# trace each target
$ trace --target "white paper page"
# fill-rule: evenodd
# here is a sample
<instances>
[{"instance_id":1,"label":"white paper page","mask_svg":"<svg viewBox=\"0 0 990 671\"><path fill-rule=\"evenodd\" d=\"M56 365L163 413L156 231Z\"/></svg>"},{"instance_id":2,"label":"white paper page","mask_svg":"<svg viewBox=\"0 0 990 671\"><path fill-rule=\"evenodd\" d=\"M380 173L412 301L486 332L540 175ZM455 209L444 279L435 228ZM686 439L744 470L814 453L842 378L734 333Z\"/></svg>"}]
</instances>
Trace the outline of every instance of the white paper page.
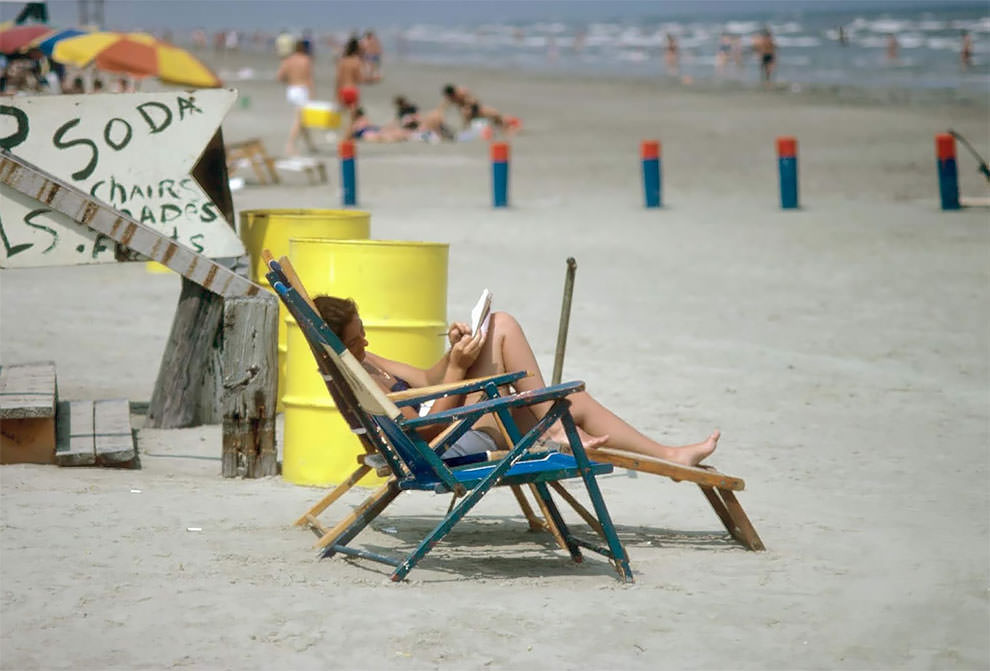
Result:
<instances>
[{"instance_id":1,"label":"white paper page","mask_svg":"<svg viewBox=\"0 0 990 671\"><path fill-rule=\"evenodd\" d=\"M491 292L486 287L483 291L471 314L471 325L472 333L478 333L479 326L483 335L487 335L488 328L490 320L492 296Z\"/></svg>"}]
</instances>

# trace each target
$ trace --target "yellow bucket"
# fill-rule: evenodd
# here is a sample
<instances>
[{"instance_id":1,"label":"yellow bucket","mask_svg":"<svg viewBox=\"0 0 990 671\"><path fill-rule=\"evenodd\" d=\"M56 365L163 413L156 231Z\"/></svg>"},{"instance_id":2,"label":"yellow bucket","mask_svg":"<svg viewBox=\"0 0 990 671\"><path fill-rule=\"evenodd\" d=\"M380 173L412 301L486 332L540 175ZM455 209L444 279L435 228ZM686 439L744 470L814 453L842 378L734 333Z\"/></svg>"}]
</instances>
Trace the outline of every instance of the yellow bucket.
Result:
<instances>
[{"instance_id":1,"label":"yellow bucket","mask_svg":"<svg viewBox=\"0 0 990 671\"><path fill-rule=\"evenodd\" d=\"M289 257L311 297L325 294L354 299L357 303L369 343L368 349L381 356L425 368L432 366L443 354L447 340L437 335L446 329L448 245L441 243L392 241L291 239ZM287 317L287 353L285 393L282 398L285 407L282 474L285 479L296 484L324 485L344 481L357 466L357 456L365 451L332 402L304 336L294 320ZM378 478L366 477L361 484L372 485L382 482Z\"/></svg>"},{"instance_id":2,"label":"yellow bucket","mask_svg":"<svg viewBox=\"0 0 990 671\"><path fill-rule=\"evenodd\" d=\"M341 118L336 106L332 103L314 101L302 107L302 125L309 128L335 129L339 128Z\"/></svg>"},{"instance_id":3,"label":"yellow bucket","mask_svg":"<svg viewBox=\"0 0 990 671\"><path fill-rule=\"evenodd\" d=\"M272 290L265 276L267 269L261 257L261 251L268 248L276 259L289 254L289 241L291 237L330 239L367 239L370 235L370 213L354 210L303 209L261 209L240 211L240 236L250 257L252 281ZM286 337L285 318L289 315L280 302L278 326L278 355L279 377L277 397L278 401L277 411L283 411L281 399L283 394L286 374Z\"/></svg>"}]
</instances>

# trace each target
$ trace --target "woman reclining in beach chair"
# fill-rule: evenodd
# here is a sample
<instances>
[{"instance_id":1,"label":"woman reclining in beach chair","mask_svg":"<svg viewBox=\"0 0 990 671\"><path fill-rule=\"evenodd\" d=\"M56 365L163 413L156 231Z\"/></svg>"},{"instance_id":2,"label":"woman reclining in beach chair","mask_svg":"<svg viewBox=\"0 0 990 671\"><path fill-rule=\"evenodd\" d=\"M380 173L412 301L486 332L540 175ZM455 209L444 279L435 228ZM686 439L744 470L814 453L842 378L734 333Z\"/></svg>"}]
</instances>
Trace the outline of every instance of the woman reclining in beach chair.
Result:
<instances>
[{"instance_id":1,"label":"woman reclining in beach chair","mask_svg":"<svg viewBox=\"0 0 990 671\"><path fill-rule=\"evenodd\" d=\"M468 324L456 322L450 325L447 335L451 347L443 357L428 370L384 358L367 351L368 343L357 306L353 300L319 295L313 301L329 327L385 391L396 391L520 370L530 371L531 375L512 383L518 392L540 389L546 386L533 352L520 325L509 313L493 312L487 332L472 333ZM696 466L715 450L720 434L715 430L702 442L681 446L664 445L644 435L609 410L585 391L570 396L571 411L585 447L592 450L588 455L594 460L594 448L605 446L669 461L685 466ZM472 432L442 456L446 458L506 448L504 438L493 417L475 424L479 430ZM550 403L514 410L514 418L524 432L549 411ZM434 413L478 400L478 398L452 395L436 400L429 412ZM563 428L559 424L550 431L550 438L566 445ZM433 426L420 431L424 439L433 438L440 428ZM415 418L417 410L406 406L402 412Z\"/></svg>"}]
</instances>

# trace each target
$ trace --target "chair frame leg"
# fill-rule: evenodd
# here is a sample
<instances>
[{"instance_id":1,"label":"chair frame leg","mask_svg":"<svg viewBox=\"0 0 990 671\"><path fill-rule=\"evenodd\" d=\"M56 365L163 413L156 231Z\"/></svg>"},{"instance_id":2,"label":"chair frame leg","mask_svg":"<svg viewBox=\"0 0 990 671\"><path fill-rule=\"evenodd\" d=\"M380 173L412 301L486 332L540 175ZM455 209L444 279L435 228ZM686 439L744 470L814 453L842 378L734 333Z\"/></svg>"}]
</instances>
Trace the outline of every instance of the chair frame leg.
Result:
<instances>
[{"instance_id":1,"label":"chair frame leg","mask_svg":"<svg viewBox=\"0 0 990 671\"><path fill-rule=\"evenodd\" d=\"M569 551L573 555L572 544L567 539L568 533L561 517L554 502L549 497L549 493L545 491L547 487L542 483L530 483L531 491L546 521L546 526L562 549ZM575 561L580 561L580 559L575 559Z\"/></svg>"},{"instance_id":2,"label":"chair frame leg","mask_svg":"<svg viewBox=\"0 0 990 671\"><path fill-rule=\"evenodd\" d=\"M570 553L572 560L578 563L583 562L583 556L578 545L574 540L555 503L552 499L546 483L531 483L534 492L537 496L542 510L554 530L559 543Z\"/></svg>"},{"instance_id":3,"label":"chair frame leg","mask_svg":"<svg viewBox=\"0 0 990 671\"><path fill-rule=\"evenodd\" d=\"M341 483L307 511L298 519L293 524L293 526L301 526L307 524L310 518L315 518L327 508L360 481L371 469L369 466L361 465L345 481Z\"/></svg>"},{"instance_id":4,"label":"chair frame leg","mask_svg":"<svg viewBox=\"0 0 990 671\"><path fill-rule=\"evenodd\" d=\"M337 545L345 545L359 533L389 505L402 491L398 488L396 478L390 478L388 482L374 492L359 506L314 544L314 548L325 548L323 557L328 557L333 555L332 546Z\"/></svg>"},{"instance_id":5,"label":"chair frame leg","mask_svg":"<svg viewBox=\"0 0 990 671\"><path fill-rule=\"evenodd\" d=\"M450 532L454 525L464 517L488 491L492 488L511 466L511 459L506 456L492 471L464 496L460 503L423 539L417 547L395 570L391 576L391 581L401 581L430 550ZM530 432L543 431L553 420L554 416L553 409L533 428ZM524 443L520 443L515 449L520 455L524 449Z\"/></svg>"},{"instance_id":6,"label":"chair frame leg","mask_svg":"<svg viewBox=\"0 0 990 671\"><path fill-rule=\"evenodd\" d=\"M605 540L605 535L601 525L595 517L558 481L552 481L548 483L575 511L581 518Z\"/></svg>"},{"instance_id":7,"label":"chair frame leg","mask_svg":"<svg viewBox=\"0 0 990 671\"><path fill-rule=\"evenodd\" d=\"M765 551L765 546L732 491L727 489L719 489L704 485L698 485L702 491L726 529L733 538L749 550L758 551Z\"/></svg>"},{"instance_id":8,"label":"chair frame leg","mask_svg":"<svg viewBox=\"0 0 990 671\"><path fill-rule=\"evenodd\" d=\"M544 531L548 530L548 526L543 521L538 518L529 503L520 485L511 485L510 488L517 501L518 504L529 524L530 531Z\"/></svg>"},{"instance_id":9,"label":"chair frame leg","mask_svg":"<svg viewBox=\"0 0 990 671\"><path fill-rule=\"evenodd\" d=\"M590 462L584 450L575 423L569 411L562 415L561 420L573 452L576 463L583 479L597 517L602 527L604 537L613 556L614 565L621 578L628 583L634 581L627 554L617 534L594 475L590 472Z\"/></svg>"}]
</instances>

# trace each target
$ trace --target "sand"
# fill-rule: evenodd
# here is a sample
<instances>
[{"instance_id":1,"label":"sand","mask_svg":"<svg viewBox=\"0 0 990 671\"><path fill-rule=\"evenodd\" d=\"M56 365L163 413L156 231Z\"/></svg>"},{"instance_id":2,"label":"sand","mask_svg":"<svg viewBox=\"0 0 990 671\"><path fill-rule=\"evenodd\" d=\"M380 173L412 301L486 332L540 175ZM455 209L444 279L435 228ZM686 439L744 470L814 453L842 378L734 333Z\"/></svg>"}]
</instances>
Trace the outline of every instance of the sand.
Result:
<instances>
[{"instance_id":1,"label":"sand","mask_svg":"<svg viewBox=\"0 0 990 671\"><path fill-rule=\"evenodd\" d=\"M484 286L524 325L545 372L551 370L566 257L578 262L564 379L585 379L593 394L651 436L669 443L697 441L717 426L724 436L710 463L747 481L740 499L769 550L752 554L731 542L695 486L618 469L599 481L635 571L636 583L625 587L597 555L575 565L544 535L529 533L508 491L494 491L399 585L382 564L315 557L311 534L288 525L324 492L277 479L227 480L220 477L220 427L138 431L141 471L15 465L0 467L1 666L5 669L202 668L206 669L415 668L984 669L990 667L990 532L988 522L990 220L987 209L939 211L932 135L951 127L988 149L987 104L852 102L837 95L678 85L651 81L612 82L388 64L385 82L363 90L371 119L386 120L391 96L401 92L428 107L448 80L463 83L526 125L512 145L510 210L491 209L486 143L360 145L359 203L372 214L373 238L450 242L448 317L463 318ZM179 290L179 279L130 265L2 271L1 362L55 359L61 399L150 398ZM244 59L259 79L234 83L251 102L232 111L223 125L228 142L259 135L275 154L283 147L290 117L270 59ZM409 550L443 513L448 498L413 493L401 497L358 539L371 548ZM333 145L318 135L319 155L331 165L331 185L310 186L300 174L275 187L249 184L234 194L235 209L338 206L340 196ZM799 140L802 210L778 209L774 137L793 133ZM637 143L653 136L663 141L664 209L642 208ZM973 162L960 153L962 193L988 195ZM331 67L320 61L318 97L329 97ZM364 496L354 490L326 515L341 515Z\"/></svg>"}]
</instances>

